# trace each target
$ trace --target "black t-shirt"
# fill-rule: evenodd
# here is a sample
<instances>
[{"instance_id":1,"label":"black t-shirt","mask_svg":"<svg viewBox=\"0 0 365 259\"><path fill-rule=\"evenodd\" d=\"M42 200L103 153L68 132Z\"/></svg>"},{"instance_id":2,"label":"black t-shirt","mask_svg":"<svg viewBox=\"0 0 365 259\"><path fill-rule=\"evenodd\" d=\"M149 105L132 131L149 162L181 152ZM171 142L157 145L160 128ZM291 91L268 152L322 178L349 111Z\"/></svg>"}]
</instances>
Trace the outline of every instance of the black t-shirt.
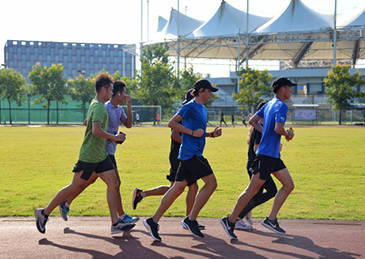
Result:
<instances>
[{"instance_id":1,"label":"black t-shirt","mask_svg":"<svg viewBox=\"0 0 365 259\"><path fill-rule=\"evenodd\" d=\"M178 159L179 151L181 143L174 141L171 137L171 142L169 158L170 163L171 167L171 168L175 173L177 170L177 168L179 163ZM179 133L180 135L181 137L181 133ZM182 122L179 123L182 124Z\"/></svg>"},{"instance_id":2,"label":"black t-shirt","mask_svg":"<svg viewBox=\"0 0 365 259\"><path fill-rule=\"evenodd\" d=\"M253 129L250 139L248 153L248 163L252 163L256 156L256 154L254 150L254 146L257 145L259 145L261 140L262 134L263 133L261 133L255 129Z\"/></svg>"}]
</instances>

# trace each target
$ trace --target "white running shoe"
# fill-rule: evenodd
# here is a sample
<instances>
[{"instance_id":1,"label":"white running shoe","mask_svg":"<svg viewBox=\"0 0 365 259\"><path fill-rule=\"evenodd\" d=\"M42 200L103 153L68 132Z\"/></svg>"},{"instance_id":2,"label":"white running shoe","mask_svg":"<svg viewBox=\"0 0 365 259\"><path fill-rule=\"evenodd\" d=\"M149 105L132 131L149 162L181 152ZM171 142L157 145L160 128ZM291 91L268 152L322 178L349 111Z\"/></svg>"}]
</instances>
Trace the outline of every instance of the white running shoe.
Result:
<instances>
[{"instance_id":1,"label":"white running shoe","mask_svg":"<svg viewBox=\"0 0 365 259\"><path fill-rule=\"evenodd\" d=\"M250 225L246 223L242 220L238 220L235 225L235 229L244 230L253 230L253 226Z\"/></svg>"}]
</instances>

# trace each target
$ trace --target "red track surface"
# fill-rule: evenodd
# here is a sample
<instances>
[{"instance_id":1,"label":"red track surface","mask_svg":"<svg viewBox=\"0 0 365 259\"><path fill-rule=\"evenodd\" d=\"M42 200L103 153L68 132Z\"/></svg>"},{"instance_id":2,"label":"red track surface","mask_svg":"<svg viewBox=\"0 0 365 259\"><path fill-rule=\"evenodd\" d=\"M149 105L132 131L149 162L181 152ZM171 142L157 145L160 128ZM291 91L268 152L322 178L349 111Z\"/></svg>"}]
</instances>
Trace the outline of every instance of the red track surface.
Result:
<instances>
[{"instance_id":1,"label":"red track surface","mask_svg":"<svg viewBox=\"0 0 365 259\"><path fill-rule=\"evenodd\" d=\"M112 257L125 258L263 258L365 258L365 221L359 221L285 220L280 220L280 224L287 232L287 236L282 236L272 233L255 221L255 230L250 232L237 230L238 241L230 241L217 219L200 218L198 223L206 225L205 238L201 239L194 238L189 231L183 230L180 224L181 218L163 218L160 222L160 234L163 242L154 242L145 229L141 219L131 232L115 236L110 236L110 222L108 217L71 217L67 223L58 217L51 217L47 225L47 234L42 234L37 231L34 219L29 217L18 217L16 218L0 218L0 258L108 258Z\"/></svg>"}]
</instances>

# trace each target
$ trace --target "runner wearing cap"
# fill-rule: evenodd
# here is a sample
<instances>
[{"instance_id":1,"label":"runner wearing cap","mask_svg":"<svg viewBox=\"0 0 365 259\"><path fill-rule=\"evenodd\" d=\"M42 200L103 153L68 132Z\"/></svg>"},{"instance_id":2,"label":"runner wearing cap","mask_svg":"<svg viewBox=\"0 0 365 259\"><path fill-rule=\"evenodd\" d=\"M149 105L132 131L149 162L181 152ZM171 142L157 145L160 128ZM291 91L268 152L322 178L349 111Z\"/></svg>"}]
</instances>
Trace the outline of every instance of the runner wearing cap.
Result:
<instances>
[{"instance_id":1,"label":"runner wearing cap","mask_svg":"<svg viewBox=\"0 0 365 259\"><path fill-rule=\"evenodd\" d=\"M279 234L285 234L285 230L280 227L277 218L278 212L288 196L294 188L294 184L289 172L280 157L280 142L282 134L289 142L294 136L292 129L286 130L284 129L288 108L284 102L291 98L291 87L297 85L286 78L278 78L273 82L272 87L275 97L263 106L255 115L250 118L249 123L257 130L262 133L262 138L257 151L257 156L252 166L252 171L253 175L248 186L240 196L231 214L227 217L221 218L220 221L225 231L231 239L237 239L237 236L234 234L235 222L242 210L256 194L267 180L272 173L282 184L282 188L277 193L270 214L262 223L262 225ZM263 118L263 126L259 123Z\"/></svg>"},{"instance_id":2,"label":"runner wearing cap","mask_svg":"<svg viewBox=\"0 0 365 259\"><path fill-rule=\"evenodd\" d=\"M171 182L170 186L165 185L161 186L151 189L143 191L143 190L136 188L133 193L132 204L133 209L136 209L138 203L142 201L143 198L150 196L155 196L164 195L172 186L175 181L176 174L179 164L178 156L181 143L181 133L176 131L173 128L171 131L171 145L169 157L170 165L170 173L165 177ZM193 206L198 189L198 184L195 182L187 186L189 187L188 192L186 198L186 215L189 215ZM185 94L185 98L182 104L184 105L194 98L194 96L192 93L195 89L189 89ZM200 225L200 229L204 229L204 227Z\"/></svg>"},{"instance_id":3,"label":"runner wearing cap","mask_svg":"<svg viewBox=\"0 0 365 259\"><path fill-rule=\"evenodd\" d=\"M208 162L203 156L203 152L205 144L205 137L219 137L223 133L218 126L213 132L206 132L207 120L207 110L204 104L208 102L213 92L216 92L218 89L212 86L208 80L204 79L200 79L194 83L194 93L195 98L183 106L169 121L168 126L174 130L182 133L182 143L180 147L178 158L180 161L173 186L167 191L162 200L159 207L153 217L149 218L144 221L144 225L154 240L161 241L161 238L158 233L159 227L158 223L163 214L172 204L179 195L184 191L185 187L195 183L198 179L202 179L205 184L201 189L196 197L193 207L190 213L182 222L185 227L192 232L195 237L204 237L199 228L199 225L196 219L200 211L216 188L217 184L213 171Z\"/></svg>"}]
</instances>

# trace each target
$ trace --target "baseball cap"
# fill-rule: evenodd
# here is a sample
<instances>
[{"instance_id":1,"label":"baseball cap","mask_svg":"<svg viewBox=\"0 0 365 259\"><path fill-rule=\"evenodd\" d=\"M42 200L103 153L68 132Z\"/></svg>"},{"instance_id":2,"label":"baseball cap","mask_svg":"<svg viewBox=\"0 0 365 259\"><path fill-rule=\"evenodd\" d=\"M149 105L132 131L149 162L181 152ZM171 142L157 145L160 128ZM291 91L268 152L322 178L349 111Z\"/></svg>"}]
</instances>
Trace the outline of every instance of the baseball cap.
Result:
<instances>
[{"instance_id":1,"label":"baseball cap","mask_svg":"<svg viewBox=\"0 0 365 259\"><path fill-rule=\"evenodd\" d=\"M202 88L206 88L212 91L213 92L219 91L218 90L218 88L217 88L210 83L207 79L200 79L195 82L194 87L195 91L197 92Z\"/></svg>"},{"instance_id":2,"label":"baseball cap","mask_svg":"<svg viewBox=\"0 0 365 259\"><path fill-rule=\"evenodd\" d=\"M184 101L182 102L183 106L185 104L194 98L193 91L195 90L192 88L190 89L188 89L185 94L184 97Z\"/></svg>"},{"instance_id":3,"label":"baseball cap","mask_svg":"<svg viewBox=\"0 0 365 259\"><path fill-rule=\"evenodd\" d=\"M284 86L288 86L292 87L293 86L298 86L296 85L298 84L294 83L287 78L281 77L282 78L278 78L273 81L272 86L271 86L274 93L276 93L279 89L280 87Z\"/></svg>"}]
</instances>

